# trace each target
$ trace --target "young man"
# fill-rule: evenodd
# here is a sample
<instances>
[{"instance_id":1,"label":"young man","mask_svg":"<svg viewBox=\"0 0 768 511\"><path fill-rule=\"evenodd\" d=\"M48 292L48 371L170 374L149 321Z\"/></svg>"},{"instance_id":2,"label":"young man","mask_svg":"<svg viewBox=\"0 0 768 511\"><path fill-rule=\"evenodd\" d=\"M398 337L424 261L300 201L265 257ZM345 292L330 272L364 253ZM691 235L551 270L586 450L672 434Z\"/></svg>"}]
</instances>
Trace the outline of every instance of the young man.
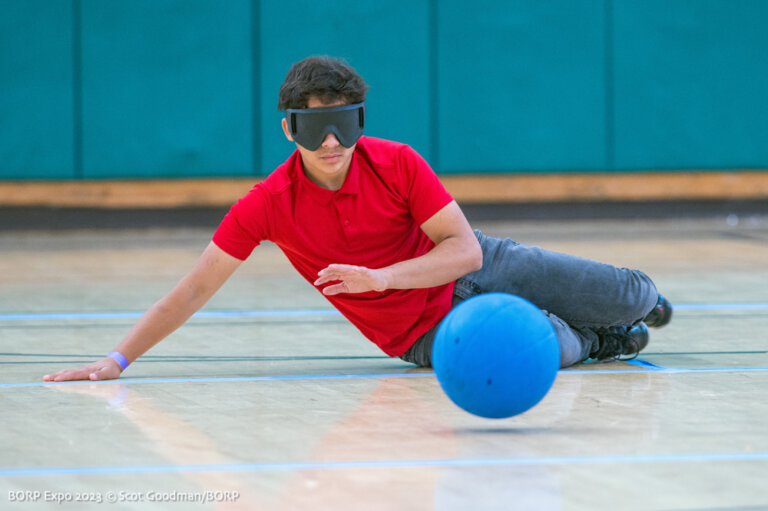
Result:
<instances>
[{"instance_id":1,"label":"young man","mask_svg":"<svg viewBox=\"0 0 768 511\"><path fill-rule=\"evenodd\" d=\"M278 245L296 269L369 339L389 355L426 367L431 366L431 347L439 321L459 302L484 292L506 292L522 296L541 308L552 322L561 346L561 366L566 367L590 358L607 359L635 355L649 342L645 324L662 327L671 318L671 308L645 274L488 236L471 229L462 212L424 160L412 148L399 143L362 136L365 112L364 101L368 86L354 70L340 59L314 56L293 64L279 92L279 109L287 111L281 125L287 139L296 143L297 152L232 207L191 272L167 295L150 308L109 356L92 364L43 376L45 381L116 379L125 367L180 326L212 296L263 239Z\"/></svg>"}]
</instances>

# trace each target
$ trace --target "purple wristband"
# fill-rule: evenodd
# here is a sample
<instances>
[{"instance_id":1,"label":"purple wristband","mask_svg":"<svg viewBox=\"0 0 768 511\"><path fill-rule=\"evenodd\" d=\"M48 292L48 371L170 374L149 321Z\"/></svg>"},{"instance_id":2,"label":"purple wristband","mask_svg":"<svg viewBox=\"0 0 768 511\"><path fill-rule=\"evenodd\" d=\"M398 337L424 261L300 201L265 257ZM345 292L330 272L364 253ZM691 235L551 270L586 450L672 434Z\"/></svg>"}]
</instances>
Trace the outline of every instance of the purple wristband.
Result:
<instances>
[{"instance_id":1,"label":"purple wristband","mask_svg":"<svg viewBox=\"0 0 768 511\"><path fill-rule=\"evenodd\" d=\"M117 362L121 367L124 371L130 364L126 357L119 352L115 351L111 351L106 357L111 358Z\"/></svg>"}]
</instances>

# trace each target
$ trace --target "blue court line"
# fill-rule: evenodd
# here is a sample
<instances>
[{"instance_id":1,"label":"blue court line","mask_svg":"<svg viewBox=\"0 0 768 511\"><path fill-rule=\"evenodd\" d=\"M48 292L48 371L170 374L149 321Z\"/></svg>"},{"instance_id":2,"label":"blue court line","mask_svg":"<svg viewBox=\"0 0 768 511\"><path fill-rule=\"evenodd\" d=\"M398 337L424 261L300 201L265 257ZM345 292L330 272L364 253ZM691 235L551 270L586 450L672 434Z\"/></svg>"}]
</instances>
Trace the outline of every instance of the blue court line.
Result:
<instances>
[{"instance_id":1,"label":"blue court line","mask_svg":"<svg viewBox=\"0 0 768 511\"><path fill-rule=\"evenodd\" d=\"M0 389L11 388L38 387L69 385L101 385L124 384L155 384L178 383L218 383L272 381L307 380L356 379L379 378L412 378L435 377L433 372L413 373L350 374L261 376L231 377L177 378L124 378L102 381L91 381L41 382L0 383ZM558 376L565 376L575 374L603 375L616 374L641 374L645 373L664 374L745 372L768 372L768 367L699 368L675 368L654 366L654 368L642 369L632 369L580 370L568 369L559 371Z\"/></svg>"},{"instance_id":2,"label":"blue court line","mask_svg":"<svg viewBox=\"0 0 768 511\"><path fill-rule=\"evenodd\" d=\"M85 380L81 381L53 382L32 382L10 383L0 383L0 388L31 387L69 385L79 385L100 384L104 385L115 384L141 384L174 383L211 383L273 381L296 380L339 379L407 377L434 377L434 373L430 372L417 373L367 374L313 375L256 376L236 377L176 378L121 378L112 380L98 381Z\"/></svg>"},{"instance_id":3,"label":"blue court line","mask_svg":"<svg viewBox=\"0 0 768 511\"><path fill-rule=\"evenodd\" d=\"M666 369L666 368L641 359L633 359L631 360L627 360L626 363L637 366L651 369L656 370L662 370Z\"/></svg>"},{"instance_id":4,"label":"blue court line","mask_svg":"<svg viewBox=\"0 0 768 511\"><path fill-rule=\"evenodd\" d=\"M558 375L565 374L617 374L621 373L636 374L650 373L661 374L676 374L721 372L768 372L768 367L744 367L722 368L680 368L656 366L654 368L642 369L592 370L570 370L560 371Z\"/></svg>"},{"instance_id":5,"label":"blue court line","mask_svg":"<svg viewBox=\"0 0 768 511\"><path fill-rule=\"evenodd\" d=\"M0 321L38 321L53 320L116 319L139 319L144 312L86 312L84 313L26 313L0 314ZM341 316L338 311L330 309L306 309L302 310L255 310L199 311L191 317L196 318L225 318L248 317L295 317L318 316ZM768 310L768 303L716 303L712 304L674 304L675 311L733 311L737 310L754 311Z\"/></svg>"},{"instance_id":6,"label":"blue court line","mask_svg":"<svg viewBox=\"0 0 768 511\"><path fill-rule=\"evenodd\" d=\"M768 310L768 303L714 303L712 304L673 304L673 308L675 312L682 311L722 311L745 310Z\"/></svg>"},{"instance_id":7,"label":"blue court line","mask_svg":"<svg viewBox=\"0 0 768 511\"><path fill-rule=\"evenodd\" d=\"M425 467L443 468L461 467L518 466L545 465L625 464L644 463L686 463L752 461L768 461L768 452L732 452L726 453L621 455L606 456L502 458L464 458L442 459L345 461L311 462L234 463L226 464L106 466L76 467L38 467L4 468L0 469L0 477L23 476L80 475L92 475L142 473L220 472L325 470L332 469L383 469Z\"/></svg>"},{"instance_id":8,"label":"blue court line","mask_svg":"<svg viewBox=\"0 0 768 511\"><path fill-rule=\"evenodd\" d=\"M138 319L145 313L141 312L92 312L90 313L32 313L0 314L0 321L27 321L50 320L72 320L95 319ZM223 318L246 317L295 317L318 316L342 316L338 311L327 309L308 309L306 310L252 310L230 311L200 311L194 314L191 318Z\"/></svg>"}]
</instances>

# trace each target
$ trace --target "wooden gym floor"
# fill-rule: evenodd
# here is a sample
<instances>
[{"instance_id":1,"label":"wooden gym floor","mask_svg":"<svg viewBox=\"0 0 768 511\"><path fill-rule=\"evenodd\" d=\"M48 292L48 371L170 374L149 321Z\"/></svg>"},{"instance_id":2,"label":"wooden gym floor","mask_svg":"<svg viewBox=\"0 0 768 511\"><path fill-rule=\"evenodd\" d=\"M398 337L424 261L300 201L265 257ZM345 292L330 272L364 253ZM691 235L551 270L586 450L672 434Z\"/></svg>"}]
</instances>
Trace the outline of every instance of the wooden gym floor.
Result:
<instances>
[{"instance_id":1,"label":"wooden gym floor","mask_svg":"<svg viewBox=\"0 0 768 511\"><path fill-rule=\"evenodd\" d=\"M386 357L329 308L324 299L297 276L274 245L261 246L202 312L129 368L118 381L42 384L41 375L99 358L112 349L140 313L172 287L206 245L212 230L195 228L120 230L9 231L0 233L0 508L6 509L103 509L101 502L118 502L109 509L516 510L768 510L768 228L768 216L730 217L677 220L476 222L485 232L648 272L676 307L673 324L652 332L651 343L635 363L592 364L561 371L551 391L539 405L521 416L503 420L479 419L459 410L442 393L432 373Z\"/></svg>"}]
</instances>

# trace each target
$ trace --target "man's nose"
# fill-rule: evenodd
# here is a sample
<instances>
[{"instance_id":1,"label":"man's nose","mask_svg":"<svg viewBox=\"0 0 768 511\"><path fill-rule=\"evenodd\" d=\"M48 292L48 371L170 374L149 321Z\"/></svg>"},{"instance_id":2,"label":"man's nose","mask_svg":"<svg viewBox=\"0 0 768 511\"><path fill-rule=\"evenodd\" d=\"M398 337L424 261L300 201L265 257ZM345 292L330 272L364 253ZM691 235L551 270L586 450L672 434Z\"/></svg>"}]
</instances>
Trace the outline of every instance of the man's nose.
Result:
<instances>
[{"instance_id":1,"label":"man's nose","mask_svg":"<svg viewBox=\"0 0 768 511\"><path fill-rule=\"evenodd\" d=\"M334 133L329 133L325 138L323 141L322 146L328 148L332 148L337 147L341 144L337 138Z\"/></svg>"}]
</instances>

